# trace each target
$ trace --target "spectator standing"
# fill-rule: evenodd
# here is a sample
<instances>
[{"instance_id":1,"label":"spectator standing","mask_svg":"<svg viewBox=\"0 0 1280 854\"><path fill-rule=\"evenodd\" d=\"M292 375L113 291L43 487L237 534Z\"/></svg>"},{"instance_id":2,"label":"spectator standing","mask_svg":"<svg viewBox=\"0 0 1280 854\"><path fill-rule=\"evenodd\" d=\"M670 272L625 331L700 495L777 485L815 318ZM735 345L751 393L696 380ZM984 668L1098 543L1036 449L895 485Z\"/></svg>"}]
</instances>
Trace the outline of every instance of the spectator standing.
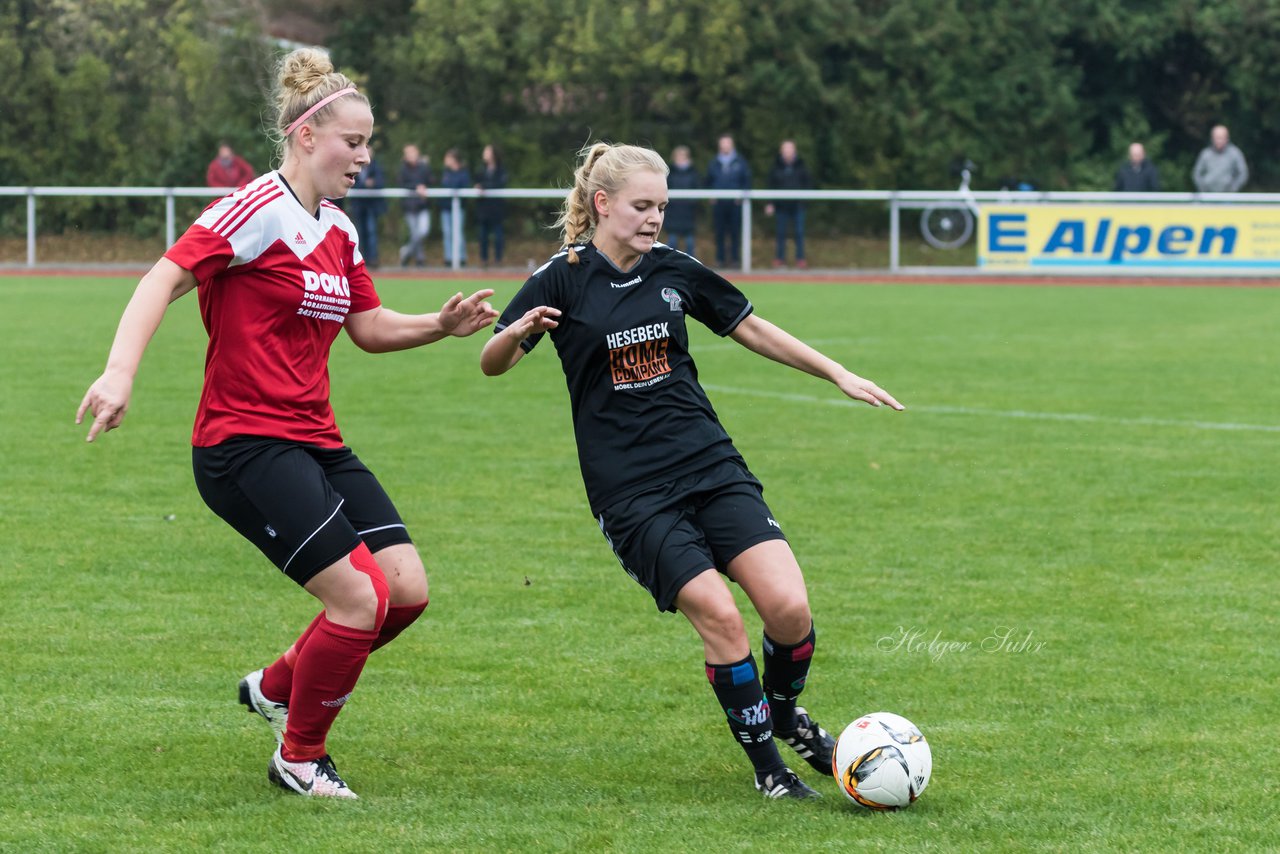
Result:
<instances>
[{"instance_id":1,"label":"spectator standing","mask_svg":"<svg viewBox=\"0 0 1280 854\"><path fill-rule=\"evenodd\" d=\"M425 267L425 240L429 237L431 222L430 204L427 199L428 189L432 180L429 160L422 157L419 148L414 144L405 145L398 176L399 187L413 193L402 201L402 211L408 234L408 243L401 247L399 254L399 264L403 267L412 262Z\"/></svg>"},{"instance_id":2,"label":"spectator standing","mask_svg":"<svg viewBox=\"0 0 1280 854\"><path fill-rule=\"evenodd\" d=\"M742 201L738 199L717 199L712 204L713 218L716 246L716 265L740 264L741 243ZM719 137L717 155L710 164L706 179L706 188L714 190L749 190L751 185L751 175L749 165L737 152L733 137L727 133Z\"/></svg>"},{"instance_id":3,"label":"spectator standing","mask_svg":"<svg viewBox=\"0 0 1280 854\"><path fill-rule=\"evenodd\" d=\"M361 249L367 268L374 269L379 267L378 227L379 221L386 209L386 200L381 197L353 196L350 201L351 217L357 229ZM381 190L385 188L385 174L374 156L372 145L369 145L370 159L360 170L354 187L366 190Z\"/></svg>"},{"instance_id":4,"label":"spectator standing","mask_svg":"<svg viewBox=\"0 0 1280 854\"><path fill-rule=\"evenodd\" d=\"M1239 192L1248 181L1249 172L1245 157L1239 148L1230 142L1229 131L1224 125L1216 125L1211 132L1211 145L1203 149L1198 157L1193 170L1193 179L1198 192Z\"/></svg>"},{"instance_id":5,"label":"spectator standing","mask_svg":"<svg viewBox=\"0 0 1280 854\"><path fill-rule=\"evenodd\" d=\"M445 265L450 267L453 263L453 236L455 227L458 235L459 256L458 260L461 265L466 265L466 241L464 227L464 211L460 205L456 224L453 218L453 196L448 194L440 194L438 201ZM468 171L461 161L458 149L449 149L444 156L440 186L442 190L465 189L471 188L473 182Z\"/></svg>"},{"instance_id":6,"label":"spectator standing","mask_svg":"<svg viewBox=\"0 0 1280 854\"><path fill-rule=\"evenodd\" d=\"M1158 172L1153 163L1146 158L1145 149L1142 143L1134 142L1129 146L1128 159L1118 170L1114 188L1116 192L1158 192L1160 188Z\"/></svg>"},{"instance_id":7,"label":"spectator standing","mask_svg":"<svg viewBox=\"0 0 1280 854\"><path fill-rule=\"evenodd\" d=\"M488 267L490 238L493 238L495 263L501 265L504 254L504 222L506 214L506 201L502 198L482 195L477 204L479 228L479 246L482 265ZM483 195L484 191L505 189L508 184L508 176L502 161L500 150L492 143L483 148L482 157L484 167L475 186Z\"/></svg>"},{"instance_id":8,"label":"spectator standing","mask_svg":"<svg viewBox=\"0 0 1280 854\"><path fill-rule=\"evenodd\" d=\"M208 165L206 173L206 183L208 187L223 188L240 188L257 177L257 173L249 162L236 153L228 143L220 141L216 156Z\"/></svg>"},{"instance_id":9,"label":"spectator standing","mask_svg":"<svg viewBox=\"0 0 1280 854\"><path fill-rule=\"evenodd\" d=\"M807 268L805 253L805 204L798 200L781 200L766 205L765 214L776 216L776 247L774 267L783 267L786 262L786 242L788 233L792 234L795 246L796 265L801 268ZM797 148L793 140L785 140L780 144L779 152L769 176L768 185L771 189L788 190L799 190L812 189L814 185L810 172L804 162L798 155Z\"/></svg>"},{"instance_id":10,"label":"spectator standing","mask_svg":"<svg viewBox=\"0 0 1280 854\"><path fill-rule=\"evenodd\" d=\"M664 224L672 247L693 256L695 252L694 236L696 225L697 201L692 199L671 199L666 209ZM668 188L674 190L691 190L700 189L702 185L701 177L692 164L690 149L686 146L680 145L673 150L671 158L671 170L668 176Z\"/></svg>"}]
</instances>

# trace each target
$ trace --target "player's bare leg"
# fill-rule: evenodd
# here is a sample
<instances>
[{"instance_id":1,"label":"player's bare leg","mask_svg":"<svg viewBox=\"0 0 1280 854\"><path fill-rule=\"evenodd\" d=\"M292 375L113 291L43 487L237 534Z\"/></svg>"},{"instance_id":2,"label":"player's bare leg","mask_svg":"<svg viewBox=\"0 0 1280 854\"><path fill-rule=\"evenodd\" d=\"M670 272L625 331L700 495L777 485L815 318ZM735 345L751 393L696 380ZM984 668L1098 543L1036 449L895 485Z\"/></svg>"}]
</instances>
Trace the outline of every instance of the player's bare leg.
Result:
<instances>
[{"instance_id":1,"label":"player's bare leg","mask_svg":"<svg viewBox=\"0 0 1280 854\"><path fill-rule=\"evenodd\" d=\"M715 569L708 569L683 585L674 602L702 638L706 657L706 673L734 736L754 766L756 788L769 798L806 798L818 795L783 764L773 739L773 721L746 634L742 618L735 601L722 576Z\"/></svg>"},{"instance_id":2,"label":"player's bare leg","mask_svg":"<svg viewBox=\"0 0 1280 854\"><path fill-rule=\"evenodd\" d=\"M764 621L764 688L773 710L777 738L789 745L817 771L829 776L835 741L797 702L807 680L815 642L815 635L803 574L788 543L779 539L764 542L750 548L729 562L728 573L745 591Z\"/></svg>"}]
</instances>

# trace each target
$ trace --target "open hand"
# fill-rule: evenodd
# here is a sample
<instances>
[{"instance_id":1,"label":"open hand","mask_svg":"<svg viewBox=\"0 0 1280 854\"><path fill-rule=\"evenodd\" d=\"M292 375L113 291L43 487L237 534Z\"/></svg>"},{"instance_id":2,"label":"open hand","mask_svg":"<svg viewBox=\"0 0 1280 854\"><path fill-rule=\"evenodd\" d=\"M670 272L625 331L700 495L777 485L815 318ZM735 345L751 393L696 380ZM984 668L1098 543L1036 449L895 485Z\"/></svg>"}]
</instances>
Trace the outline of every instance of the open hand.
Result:
<instances>
[{"instance_id":1,"label":"open hand","mask_svg":"<svg viewBox=\"0 0 1280 854\"><path fill-rule=\"evenodd\" d=\"M442 307L439 313L439 321L442 329L449 334L459 337L466 337L492 324L500 314L486 300L495 293L492 289L483 289L464 299L463 294L459 292L449 299Z\"/></svg>"},{"instance_id":2,"label":"open hand","mask_svg":"<svg viewBox=\"0 0 1280 854\"><path fill-rule=\"evenodd\" d=\"M557 327L561 311L558 309L546 306L540 306L529 310L521 318L507 326L504 332L515 336L516 340L522 341L532 335L545 332Z\"/></svg>"},{"instance_id":3,"label":"open hand","mask_svg":"<svg viewBox=\"0 0 1280 854\"><path fill-rule=\"evenodd\" d=\"M850 398L862 401L877 407L883 403L898 411L904 410L904 406L872 381L861 377L851 372L846 372L836 383L837 387Z\"/></svg>"}]
</instances>

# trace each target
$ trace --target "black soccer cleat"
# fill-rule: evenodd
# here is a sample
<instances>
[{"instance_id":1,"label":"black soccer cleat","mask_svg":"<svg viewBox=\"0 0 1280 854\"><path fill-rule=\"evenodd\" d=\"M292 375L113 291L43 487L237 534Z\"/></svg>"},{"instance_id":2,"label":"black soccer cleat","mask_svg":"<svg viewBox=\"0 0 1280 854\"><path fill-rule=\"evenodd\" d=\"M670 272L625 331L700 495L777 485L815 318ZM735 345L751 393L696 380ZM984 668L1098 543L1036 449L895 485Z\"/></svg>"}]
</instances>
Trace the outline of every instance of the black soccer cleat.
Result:
<instances>
[{"instance_id":1,"label":"black soccer cleat","mask_svg":"<svg viewBox=\"0 0 1280 854\"><path fill-rule=\"evenodd\" d=\"M775 732L775 737L781 740L789 746L814 769L826 776L832 776L832 756L835 746L835 740L812 719L803 707L796 707L797 730L791 733Z\"/></svg>"},{"instance_id":2,"label":"black soccer cleat","mask_svg":"<svg viewBox=\"0 0 1280 854\"><path fill-rule=\"evenodd\" d=\"M769 799L803 799L818 798L822 796L798 778L796 774L789 769L784 767L780 771L772 772L763 775L757 774L754 787Z\"/></svg>"}]
</instances>

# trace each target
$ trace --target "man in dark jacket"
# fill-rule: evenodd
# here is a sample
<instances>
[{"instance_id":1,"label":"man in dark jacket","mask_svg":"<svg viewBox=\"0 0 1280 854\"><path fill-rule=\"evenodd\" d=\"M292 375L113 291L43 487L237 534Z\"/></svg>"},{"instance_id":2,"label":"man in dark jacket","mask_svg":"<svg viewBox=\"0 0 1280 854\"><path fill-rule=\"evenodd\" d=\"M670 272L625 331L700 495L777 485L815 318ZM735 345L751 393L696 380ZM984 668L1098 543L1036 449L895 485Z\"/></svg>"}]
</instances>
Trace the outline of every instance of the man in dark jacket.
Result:
<instances>
[{"instance_id":1,"label":"man in dark jacket","mask_svg":"<svg viewBox=\"0 0 1280 854\"><path fill-rule=\"evenodd\" d=\"M740 264L741 246L742 201L738 199L716 199L712 205L716 247L716 264L724 267L727 263ZM714 190L749 190L751 185L751 177L749 165L737 152L732 135L725 134L719 138L717 155L710 164L706 179L706 188Z\"/></svg>"},{"instance_id":2,"label":"man in dark jacket","mask_svg":"<svg viewBox=\"0 0 1280 854\"><path fill-rule=\"evenodd\" d=\"M798 200L780 200L766 206L765 214L776 216L776 249L774 267L784 266L786 262L786 240L789 232L794 235L796 265L801 268L808 267L805 255L805 204ZM794 141L786 140L781 143L778 155L769 176L768 186L772 189L787 190L804 190L813 188L813 180L804 162L798 155Z\"/></svg>"},{"instance_id":3,"label":"man in dark jacket","mask_svg":"<svg viewBox=\"0 0 1280 854\"><path fill-rule=\"evenodd\" d=\"M669 237L669 244L691 256L695 254L694 241L694 234L696 223L697 200L671 198L665 212L664 225ZM694 168L691 159L690 148L682 145L675 148L672 153L671 169L668 178L668 189L673 190L695 190L701 187L701 178Z\"/></svg>"},{"instance_id":4,"label":"man in dark jacket","mask_svg":"<svg viewBox=\"0 0 1280 854\"><path fill-rule=\"evenodd\" d=\"M379 266L378 241L378 226L380 218L386 209L387 201L382 197L369 197L351 196L349 203L349 211L360 240L360 252L369 268L374 270ZM372 143L369 147L370 162L358 173L355 185L356 189L381 190L385 188L385 175L374 155Z\"/></svg>"},{"instance_id":5,"label":"man in dark jacket","mask_svg":"<svg viewBox=\"0 0 1280 854\"><path fill-rule=\"evenodd\" d=\"M428 199L428 189L432 181L429 160L425 159L416 145L410 144L404 147L398 177L399 186L412 194L402 200L402 211L410 241L400 248L399 259L402 268L412 262L422 266L426 265L425 242L430 233L431 215Z\"/></svg>"},{"instance_id":6,"label":"man in dark jacket","mask_svg":"<svg viewBox=\"0 0 1280 854\"><path fill-rule=\"evenodd\" d=\"M1114 188L1116 192L1156 192L1160 190L1157 168L1146 158L1144 145L1135 141L1129 148L1128 161L1118 169Z\"/></svg>"},{"instance_id":7,"label":"man in dark jacket","mask_svg":"<svg viewBox=\"0 0 1280 854\"><path fill-rule=\"evenodd\" d=\"M499 265L503 262L505 247L505 230L506 202L504 198L482 195L477 204L479 228L479 248L482 265L488 268L490 238L493 240L495 263ZM483 168L477 178L475 189L482 191L506 189L509 180L507 171L503 165L501 153L498 147L492 143L485 146L482 152Z\"/></svg>"},{"instance_id":8,"label":"man in dark jacket","mask_svg":"<svg viewBox=\"0 0 1280 854\"><path fill-rule=\"evenodd\" d=\"M465 267L467 259L465 231L465 207L460 206L457 221L453 218L453 194L437 193L437 202L443 243L444 261L447 266L452 266L454 261L453 252L454 234L456 228L458 247L458 263ZM460 152L455 148L450 148L444 155L439 185L442 190L469 189L474 185L468 169L462 162Z\"/></svg>"}]
</instances>

